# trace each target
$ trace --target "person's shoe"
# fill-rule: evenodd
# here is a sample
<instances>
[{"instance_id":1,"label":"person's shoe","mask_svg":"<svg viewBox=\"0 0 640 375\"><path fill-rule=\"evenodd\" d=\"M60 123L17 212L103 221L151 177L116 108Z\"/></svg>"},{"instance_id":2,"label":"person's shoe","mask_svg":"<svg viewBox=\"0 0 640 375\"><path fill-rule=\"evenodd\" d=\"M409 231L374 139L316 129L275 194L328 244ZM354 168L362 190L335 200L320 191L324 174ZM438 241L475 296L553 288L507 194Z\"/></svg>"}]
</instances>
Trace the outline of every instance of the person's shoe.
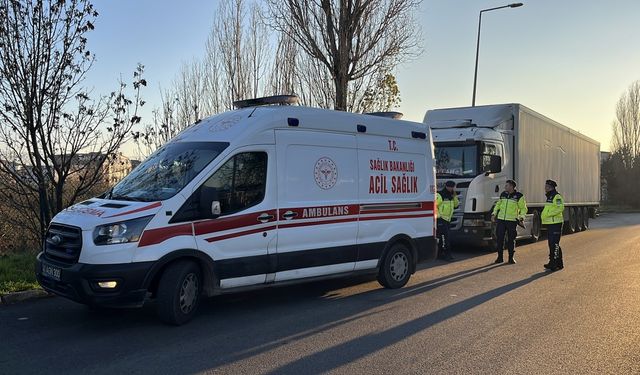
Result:
<instances>
[{"instance_id":1,"label":"person's shoe","mask_svg":"<svg viewBox=\"0 0 640 375\"><path fill-rule=\"evenodd\" d=\"M550 263L543 266L551 271L555 271L563 268L563 265L557 261L556 260L552 260L549 262Z\"/></svg>"},{"instance_id":2,"label":"person's shoe","mask_svg":"<svg viewBox=\"0 0 640 375\"><path fill-rule=\"evenodd\" d=\"M494 262L496 264L502 263L504 262L503 255L501 254L499 254L497 258Z\"/></svg>"},{"instance_id":3,"label":"person's shoe","mask_svg":"<svg viewBox=\"0 0 640 375\"><path fill-rule=\"evenodd\" d=\"M452 262L456 260L451 254L446 254L448 255L445 255L443 259L448 262Z\"/></svg>"}]
</instances>

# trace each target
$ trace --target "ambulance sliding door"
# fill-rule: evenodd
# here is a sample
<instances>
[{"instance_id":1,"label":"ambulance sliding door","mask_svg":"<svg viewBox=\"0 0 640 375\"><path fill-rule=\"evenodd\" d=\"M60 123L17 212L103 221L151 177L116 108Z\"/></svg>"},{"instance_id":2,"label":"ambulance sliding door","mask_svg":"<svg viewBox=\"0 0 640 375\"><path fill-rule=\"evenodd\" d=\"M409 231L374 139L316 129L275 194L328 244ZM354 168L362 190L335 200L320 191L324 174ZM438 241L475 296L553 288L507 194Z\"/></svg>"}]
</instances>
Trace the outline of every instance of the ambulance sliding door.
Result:
<instances>
[{"instance_id":1,"label":"ambulance sliding door","mask_svg":"<svg viewBox=\"0 0 640 375\"><path fill-rule=\"evenodd\" d=\"M354 269L357 252L356 239L357 235L359 207L357 203L357 157L355 136L325 132L298 130L276 130L278 217L277 271L275 281L303 278L350 271Z\"/></svg>"}]
</instances>

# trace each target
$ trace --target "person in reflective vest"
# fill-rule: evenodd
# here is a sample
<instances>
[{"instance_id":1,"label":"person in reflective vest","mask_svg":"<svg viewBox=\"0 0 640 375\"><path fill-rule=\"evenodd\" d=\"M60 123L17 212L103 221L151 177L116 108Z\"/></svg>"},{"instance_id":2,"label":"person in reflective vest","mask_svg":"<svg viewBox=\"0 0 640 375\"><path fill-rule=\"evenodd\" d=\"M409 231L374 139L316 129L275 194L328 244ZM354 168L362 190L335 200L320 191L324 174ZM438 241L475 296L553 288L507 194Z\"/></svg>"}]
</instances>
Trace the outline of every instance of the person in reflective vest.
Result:
<instances>
[{"instance_id":1,"label":"person in reflective vest","mask_svg":"<svg viewBox=\"0 0 640 375\"><path fill-rule=\"evenodd\" d=\"M451 248L449 240L450 224L453 215L454 209L459 206L459 201L455 190L455 182L451 181L447 181L444 188L436 194L437 218L437 233L439 253L438 258L453 262L454 258L451 253Z\"/></svg>"},{"instance_id":2,"label":"person in reflective vest","mask_svg":"<svg viewBox=\"0 0 640 375\"><path fill-rule=\"evenodd\" d=\"M562 232L562 228L564 220L563 216L564 206L564 202L563 197L556 191L557 183L552 180L547 180L545 184L545 190L547 199L541 215L541 222L547 228L549 252L549 262L544 265L545 268L554 271L563 268L562 250L559 244Z\"/></svg>"},{"instance_id":3,"label":"person in reflective vest","mask_svg":"<svg viewBox=\"0 0 640 375\"><path fill-rule=\"evenodd\" d=\"M516 190L516 182L512 180L506 180L505 189L501 194L498 201L495 206L492 215L492 221L497 221L496 229L497 245L497 258L495 263L501 263L504 261L503 254L506 234L506 245L509 255L509 264L516 264L514 256L515 251L516 227L520 222L521 226L527 211L527 205L523 194Z\"/></svg>"}]
</instances>

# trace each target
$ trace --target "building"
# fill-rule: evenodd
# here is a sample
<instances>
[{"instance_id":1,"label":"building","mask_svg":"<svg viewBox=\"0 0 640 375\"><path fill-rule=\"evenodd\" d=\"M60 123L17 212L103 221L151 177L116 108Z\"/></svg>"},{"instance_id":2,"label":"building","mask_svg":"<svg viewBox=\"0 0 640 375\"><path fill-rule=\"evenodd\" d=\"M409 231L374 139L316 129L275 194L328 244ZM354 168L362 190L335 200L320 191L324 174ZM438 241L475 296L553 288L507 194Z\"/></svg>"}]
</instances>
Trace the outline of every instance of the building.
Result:
<instances>
[{"instance_id":1,"label":"building","mask_svg":"<svg viewBox=\"0 0 640 375\"><path fill-rule=\"evenodd\" d=\"M96 152L78 154L74 156L71 162L69 179L81 179L87 176L92 176L96 168L101 164L100 177L96 184L103 184L107 186L113 186L131 172L132 166L130 159L120 152L109 155ZM65 160L60 163L65 164L69 162ZM56 157L62 159L61 154Z\"/></svg>"},{"instance_id":2,"label":"building","mask_svg":"<svg viewBox=\"0 0 640 375\"><path fill-rule=\"evenodd\" d=\"M131 160L127 157L122 154L123 153L118 152L111 157L104 165L103 168L104 172L103 181L110 185L114 185L121 180L132 171L133 167Z\"/></svg>"}]
</instances>

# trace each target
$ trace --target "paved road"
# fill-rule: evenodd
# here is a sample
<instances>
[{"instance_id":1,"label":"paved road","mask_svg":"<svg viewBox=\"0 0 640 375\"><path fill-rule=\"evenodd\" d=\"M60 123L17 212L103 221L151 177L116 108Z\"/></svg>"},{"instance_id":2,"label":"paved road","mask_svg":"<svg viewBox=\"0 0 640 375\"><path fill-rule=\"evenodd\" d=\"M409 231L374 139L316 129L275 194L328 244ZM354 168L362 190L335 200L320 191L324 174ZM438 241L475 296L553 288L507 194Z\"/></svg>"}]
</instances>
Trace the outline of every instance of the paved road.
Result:
<instances>
[{"instance_id":1,"label":"paved road","mask_svg":"<svg viewBox=\"0 0 640 375\"><path fill-rule=\"evenodd\" d=\"M145 374L238 373L306 374L327 373L370 374L374 373L443 374L640 374L640 214L610 214L593 221L591 230L562 238L566 269L555 273L545 273L542 268L547 256L546 241L517 247L517 265L493 266L494 254L476 252L459 253L463 259L451 264L436 262L424 266L412 278L408 286L399 290L384 290L374 281L365 279L336 281L273 289L206 300L196 320L183 327L162 326L155 318L152 306L140 310L93 313L81 306L60 298L51 298L0 308L0 374L49 373Z\"/></svg>"}]
</instances>

